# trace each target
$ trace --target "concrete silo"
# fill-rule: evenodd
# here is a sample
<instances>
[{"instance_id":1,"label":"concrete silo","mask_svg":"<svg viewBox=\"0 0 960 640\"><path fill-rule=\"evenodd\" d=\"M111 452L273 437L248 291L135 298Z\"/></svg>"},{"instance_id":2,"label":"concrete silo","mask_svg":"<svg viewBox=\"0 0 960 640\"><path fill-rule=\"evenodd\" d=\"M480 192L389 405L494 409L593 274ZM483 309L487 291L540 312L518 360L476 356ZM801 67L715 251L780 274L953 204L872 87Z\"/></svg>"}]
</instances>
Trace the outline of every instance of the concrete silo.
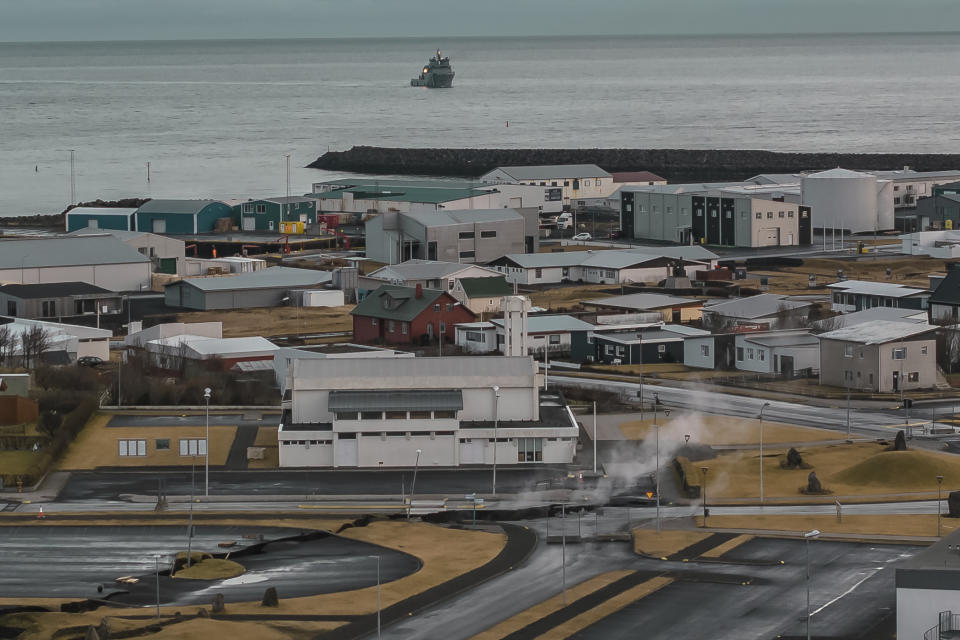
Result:
<instances>
[{"instance_id":1,"label":"concrete silo","mask_svg":"<svg viewBox=\"0 0 960 640\"><path fill-rule=\"evenodd\" d=\"M801 187L803 204L811 207L814 228L845 229L853 233L892 229L894 225L892 187L889 181L877 179L874 175L838 168L808 175L802 178Z\"/></svg>"}]
</instances>

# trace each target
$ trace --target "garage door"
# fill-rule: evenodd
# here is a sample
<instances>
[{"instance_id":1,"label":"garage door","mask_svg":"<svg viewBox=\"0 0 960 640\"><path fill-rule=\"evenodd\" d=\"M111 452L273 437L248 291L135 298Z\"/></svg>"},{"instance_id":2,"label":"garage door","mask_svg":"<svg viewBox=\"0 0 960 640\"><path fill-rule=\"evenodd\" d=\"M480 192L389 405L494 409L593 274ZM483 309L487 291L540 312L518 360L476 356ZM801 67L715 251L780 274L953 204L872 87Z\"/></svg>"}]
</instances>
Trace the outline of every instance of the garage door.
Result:
<instances>
[{"instance_id":1,"label":"garage door","mask_svg":"<svg viewBox=\"0 0 960 640\"><path fill-rule=\"evenodd\" d=\"M255 217L242 217L242 231L256 231Z\"/></svg>"},{"instance_id":2,"label":"garage door","mask_svg":"<svg viewBox=\"0 0 960 640\"><path fill-rule=\"evenodd\" d=\"M152 219L152 232L162 234L166 232L166 219Z\"/></svg>"},{"instance_id":3,"label":"garage door","mask_svg":"<svg viewBox=\"0 0 960 640\"><path fill-rule=\"evenodd\" d=\"M760 230L760 239L759 246L779 246L779 237L780 228L766 228Z\"/></svg>"}]
</instances>

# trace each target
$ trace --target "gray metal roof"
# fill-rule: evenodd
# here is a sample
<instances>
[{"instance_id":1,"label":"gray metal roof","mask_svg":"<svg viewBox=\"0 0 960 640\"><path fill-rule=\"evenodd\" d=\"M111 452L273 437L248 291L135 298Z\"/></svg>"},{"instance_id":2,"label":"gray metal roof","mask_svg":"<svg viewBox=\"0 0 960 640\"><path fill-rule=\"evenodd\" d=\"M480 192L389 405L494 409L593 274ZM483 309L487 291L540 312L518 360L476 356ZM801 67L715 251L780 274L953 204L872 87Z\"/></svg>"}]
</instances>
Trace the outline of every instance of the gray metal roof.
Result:
<instances>
[{"instance_id":1,"label":"gray metal roof","mask_svg":"<svg viewBox=\"0 0 960 640\"><path fill-rule=\"evenodd\" d=\"M527 269L536 268L583 266L611 269L621 269L663 259L680 259L707 262L719 256L701 247L638 247L629 249L589 251L572 251L552 253L509 254L493 262L497 263L505 260Z\"/></svg>"},{"instance_id":2,"label":"gray metal roof","mask_svg":"<svg viewBox=\"0 0 960 640\"><path fill-rule=\"evenodd\" d=\"M938 327L924 323L915 324L895 321L875 320L827 332L817 336L822 339L836 340L869 345L885 343L909 339L924 333L935 331Z\"/></svg>"},{"instance_id":3,"label":"gray metal roof","mask_svg":"<svg viewBox=\"0 0 960 640\"><path fill-rule=\"evenodd\" d=\"M137 211L137 208L117 207L75 207L66 213L69 215L94 215L98 216L111 215L121 215L128 216Z\"/></svg>"},{"instance_id":4,"label":"gray metal roof","mask_svg":"<svg viewBox=\"0 0 960 640\"><path fill-rule=\"evenodd\" d=\"M433 212L420 212L402 213L403 216L412 219L426 227L436 227L488 222L498 222L523 219L521 215L512 208L498 209L449 210Z\"/></svg>"},{"instance_id":5,"label":"gray metal roof","mask_svg":"<svg viewBox=\"0 0 960 640\"><path fill-rule=\"evenodd\" d=\"M754 296L724 301L703 307L703 313L715 313L723 316L747 319L760 318L774 315L783 309L792 310L811 306L810 302L791 300L785 296L776 294L761 294Z\"/></svg>"},{"instance_id":6,"label":"gray metal roof","mask_svg":"<svg viewBox=\"0 0 960 640\"><path fill-rule=\"evenodd\" d=\"M86 227L66 234L69 237L103 235L108 235L113 236L123 241L127 241L147 234L147 232L124 230L116 230Z\"/></svg>"},{"instance_id":7,"label":"gray metal roof","mask_svg":"<svg viewBox=\"0 0 960 640\"><path fill-rule=\"evenodd\" d=\"M216 203L226 204L218 200L207 199L195 200L167 199L154 199L143 204L138 210L139 213L161 213L184 214L197 214L208 205Z\"/></svg>"},{"instance_id":8,"label":"gray metal roof","mask_svg":"<svg viewBox=\"0 0 960 640\"><path fill-rule=\"evenodd\" d=\"M568 315L548 315L544 316L528 316L527 329L528 333L555 333L591 330L593 329L593 325ZM489 321L499 327L503 325L503 318L495 318Z\"/></svg>"},{"instance_id":9,"label":"gray metal roof","mask_svg":"<svg viewBox=\"0 0 960 640\"><path fill-rule=\"evenodd\" d=\"M813 323L817 328L826 328L837 329L845 327L850 327L872 321L881 320L911 323L927 323L927 312L916 309L905 309L889 307L874 307L872 308L840 315Z\"/></svg>"},{"instance_id":10,"label":"gray metal roof","mask_svg":"<svg viewBox=\"0 0 960 640\"><path fill-rule=\"evenodd\" d=\"M930 293L928 290L908 287L904 285L891 282L885 282L854 280L848 280L829 284L826 287L847 293L856 294L862 294L896 298L913 296L919 294L926 294Z\"/></svg>"},{"instance_id":11,"label":"gray metal roof","mask_svg":"<svg viewBox=\"0 0 960 640\"><path fill-rule=\"evenodd\" d=\"M816 336L806 331L787 331L785 332L762 332L751 334L744 334L744 340L752 343L770 347L785 346L810 347L817 345L820 342Z\"/></svg>"},{"instance_id":12,"label":"gray metal roof","mask_svg":"<svg viewBox=\"0 0 960 640\"><path fill-rule=\"evenodd\" d=\"M455 411L463 409L462 390L449 390L422 389L422 390L372 391L333 391L329 394L328 409L332 411L419 411L440 410Z\"/></svg>"},{"instance_id":13,"label":"gray metal roof","mask_svg":"<svg viewBox=\"0 0 960 640\"><path fill-rule=\"evenodd\" d=\"M466 270L481 269L493 276L501 276L499 272L476 265L417 259L412 259L402 263L385 266L370 273L366 277L382 279L391 279L414 280L443 278Z\"/></svg>"},{"instance_id":14,"label":"gray metal roof","mask_svg":"<svg viewBox=\"0 0 960 640\"><path fill-rule=\"evenodd\" d=\"M696 299L678 297L659 293L637 293L631 294L583 301L584 306L597 306L614 307L626 309L645 310L666 308L667 307L692 305L703 302Z\"/></svg>"},{"instance_id":15,"label":"gray metal roof","mask_svg":"<svg viewBox=\"0 0 960 640\"><path fill-rule=\"evenodd\" d=\"M612 177L611 174L594 164L570 164L566 165L551 165L517 166L498 167L496 168L516 180L533 180L568 179L602 177L603 178Z\"/></svg>"},{"instance_id":16,"label":"gray metal roof","mask_svg":"<svg viewBox=\"0 0 960 640\"><path fill-rule=\"evenodd\" d=\"M83 237L55 237L0 240L0 269L19 269L23 268L140 263L149 263L150 259L111 235L99 235Z\"/></svg>"},{"instance_id":17,"label":"gray metal roof","mask_svg":"<svg viewBox=\"0 0 960 640\"><path fill-rule=\"evenodd\" d=\"M241 289L278 288L292 288L329 283L332 278L331 272L277 266L253 272L220 277L188 278L166 286L174 286L185 285L194 287L202 291L221 291Z\"/></svg>"}]
</instances>

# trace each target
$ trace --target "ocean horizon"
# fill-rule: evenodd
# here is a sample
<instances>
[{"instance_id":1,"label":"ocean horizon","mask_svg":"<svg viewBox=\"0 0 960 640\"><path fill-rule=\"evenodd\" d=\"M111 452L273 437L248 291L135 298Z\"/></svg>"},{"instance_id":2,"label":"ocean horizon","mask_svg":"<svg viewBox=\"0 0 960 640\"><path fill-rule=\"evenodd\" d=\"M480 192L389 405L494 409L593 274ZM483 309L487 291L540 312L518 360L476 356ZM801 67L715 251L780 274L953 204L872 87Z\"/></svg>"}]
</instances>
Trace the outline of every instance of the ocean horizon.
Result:
<instances>
[{"instance_id":1,"label":"ocean horizon","mask_svg":"<svg viewBox=\"0 0 960 640\"><path fill-rule=\"evenodd\" d=\"M358 145L409 147L600 148L717 148L860 153L956 153L959 146L953 113L960 90L960 73L952 63L960 53L960 41L949 33L600 36L329 38L53 42L0 42L0 216L60 212L70 201L69 149L75 149L77 201L131 197L242 198L285 194L285 154L290 154L292 193L306 193L311 183L337 175L304 167L322 153ZM451 57L457 74L452 90L410 88L409 81L438 46Z\"/></svg>"}]
</instances>

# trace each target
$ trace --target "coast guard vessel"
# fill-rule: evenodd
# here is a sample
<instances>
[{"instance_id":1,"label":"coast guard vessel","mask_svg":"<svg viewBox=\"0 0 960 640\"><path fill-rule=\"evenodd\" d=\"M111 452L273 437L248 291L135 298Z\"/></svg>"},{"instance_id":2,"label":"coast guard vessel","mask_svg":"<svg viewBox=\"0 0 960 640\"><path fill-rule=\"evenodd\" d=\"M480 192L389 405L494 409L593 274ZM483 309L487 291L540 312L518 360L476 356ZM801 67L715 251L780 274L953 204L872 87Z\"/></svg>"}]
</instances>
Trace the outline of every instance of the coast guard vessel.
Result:
<instances>
[{"instance_id":1,"label":"coast guard vessel","mask_svg":"<svg viewBox=\"0 0 960 640\"><path fill-rule=\"evenodd\" d=\"M440 50L438 49L435 56L422 68L422 71L418 78L411 79L410 86L421 86L431 88L448 88L452 87L453 80L455 73L452 68L449 57L442 57Z\"/></svg>"}]
</instances>

